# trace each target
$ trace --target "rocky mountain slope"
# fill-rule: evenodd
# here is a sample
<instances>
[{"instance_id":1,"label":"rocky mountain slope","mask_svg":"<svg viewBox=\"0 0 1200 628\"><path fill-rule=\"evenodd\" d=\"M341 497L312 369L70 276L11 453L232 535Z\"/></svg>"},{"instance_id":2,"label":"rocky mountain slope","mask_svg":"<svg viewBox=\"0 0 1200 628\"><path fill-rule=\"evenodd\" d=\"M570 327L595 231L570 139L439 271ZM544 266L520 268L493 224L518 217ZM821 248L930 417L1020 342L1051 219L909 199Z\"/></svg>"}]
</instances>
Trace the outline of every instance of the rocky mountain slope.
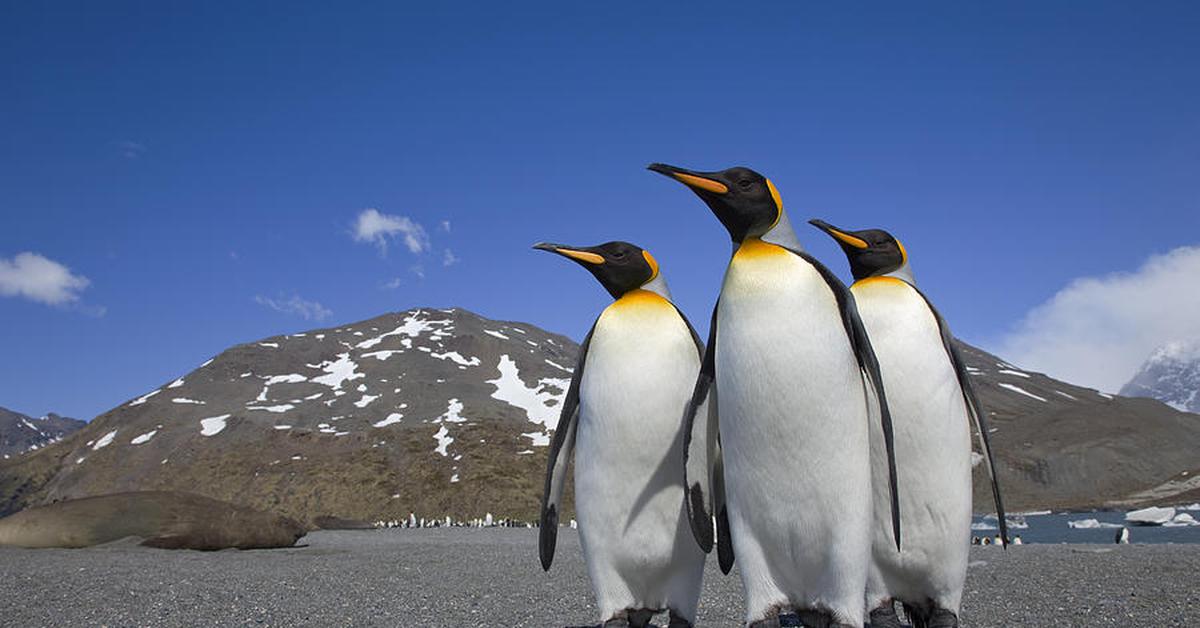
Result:
<instances>
[{"instance_id":1,"label":"rocky mountain slope","mask_svg":"<svg viewBox=\"0 0 1200 628\"><path fill-rule=\"evenodd\" d=\"M9 459L40 448L61 439L87 424L83 421L65 417L52 413L40 418L35 418L0 407L0 459Z\"/></svg>"},{"instance_id":2,"label":"rocky mountain slope","mask_svg":"<svg viewBox=\"0 0 1200 628\"><path fill-rule=\"evenodd\" d=\"M537 510L547 447L571 374L578 346L570 340L526 324L492 321L463 310L415 309L341 327L272 338L233 347L180 378L166 383L97 417L76 437L0 469L0 512L54 500L118 491L153 489L189 490L224 500L277 510L305 521L324 514L371 520L405 517L409 514L462 518L491 512L531 517Z\"/></svg>"},{"instance_id":3,"label":"rocky mountain slope","mask_svg":"<svg viewBox=\"0 0 1200 628\"><path fill-rule=\"evenodd\" d=\"M99 416L75 436L0 465L0 514L55 500L119 491L158 489L188 490L224 500L275 510L308 521L323 514L374 521L416 516L470 518L491 511L499 517L536 518L547 448L579 349L574 341L522 323L493 321L463 310L415 309L340 327L270 338L230 348L195 370ZM962 345L990 417L1010 510L1101 506L1119 500L1160 501L1200 466L1193 453L1200 448L1200 416L1180 412L1154 400L1115 397L1022 371L985 352ZM990 506L981 468L976 469L976 506L985 512Z\"/></svg>"},{"instance_id":4,"label":"rocky mountain slope","mask_svg":"<svg viewBox=\"0 0 1200 628\"><path fill-rule=\"evenodd\" d=\"M1154 398L1182 411L1200 412L1200 340L1188 343L1182 342L1169 343L1159 348L1146 360L1132 379L1122 387L1120 394L1127 396Z\"/></svg>"}]
</instances>

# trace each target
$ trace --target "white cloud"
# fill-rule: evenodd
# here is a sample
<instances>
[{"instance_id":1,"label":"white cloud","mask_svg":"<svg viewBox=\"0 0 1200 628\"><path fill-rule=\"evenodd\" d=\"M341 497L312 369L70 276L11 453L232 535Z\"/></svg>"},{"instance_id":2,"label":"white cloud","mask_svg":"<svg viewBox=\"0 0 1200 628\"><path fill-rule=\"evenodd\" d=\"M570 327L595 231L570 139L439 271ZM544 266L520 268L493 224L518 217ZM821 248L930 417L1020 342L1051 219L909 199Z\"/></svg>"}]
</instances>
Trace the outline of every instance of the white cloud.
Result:
<instances>
[{"instance_id":1,"label":"white cloud","mask_svg":"<svg viewBox=\"0 0 1200 628\"><path fill-rule=\"evenodd\" d=\"M421 225L404 216L384 214L373 208L368 208L360 212L355 222L353 236L355 241L373 243L380 249L381 255L386 253L389 238L397 236L401 237L406 247L414 254L430 249L429 235Z\"/></svg>"},{"instance_id":2,"label":"white cloud","mask_svg":"<svg viewBox=\"0 0 1200 628\"><path fill-rule=\"evenodd\" d=\"M403 283L401 277L395 277L381 284L381 288L389 290L394 290L398 288Z\"/></svg>"},{"instance_id":3,"label":"white cloud","mask_svg":"<svg viewBox=\"0 0 1200 628\"><path fill-rule=\"evenodd\" d=\"M410 268L410 272L420 279L425 279L425 273L424 269L422 265L415 265Z\"/></svg>"},{"instance_id":4,"label":"white cloud","mask_svg":"<svg viewBox=\"0 0 1200 628\"><path fill-rule=\"evenodd\" d=\"M147 151L147 147L143 143L127 140L125 141L117 142L117 148L126 159L136 159L140 157Z\"/></svg>"},{"instance_id":5,"label":"white cloud","mask_svg":"<svg viewBox=\"0 0 1200 628\"><path fill-rule=\"evenodd\" d=\"M306 300L296 295L286 299L282 298L272 298L256 295L253 300L259 304L283 313L298 315L306 320L313 320L320 321L324 320L332 315L332 311L317 302Z\"/></svg>"},{"instance_id":6,"label":"white cloud","mask_svg":"<svg viewBox=\"0 0 1200 628\"><path fill-rule=\"evenodd\" d=\"M460 259L449 249L445 249L443 256L443 266L450 266L460 261Z\"/></svg>"},{"instance_id":7,"label":"white cloud","mask_svg":"<svg viewBox=\"0 0 1200 628\"><path fill-rule=\"evenodd\" d=\"M996 353L1024 367L1045 372L1066 381L1112 392L1117 390L1132 377L1139 366L1157 347L1168 342L1200 338L1200 290L1196 281L1200 274L1200 246L1191 246L1152 256L1135 272L1077 279L1061 290L1048 301L1032 309L1017 326L1015 331L1003 339Z\"/></svg>"},{"instance_id":8,"label":"white cloud","mask_svg":"<svg viewBox=\"0 0 1200 628\"><path fill-rule=\"evenodd\" d=\"M86 277L73 274L67 266L32 252L21 252L11 259L0 258L0 296L19 296L38 302L53 305L60 305L78 301L80 292L91 283Z\"/></svg>"},{"instance_id":9,"label":"white cloud","mask_svg":"<svg viewBox=\"0 0 1200 628\"><path fill-rule=\"evenodd\" d=\"M442 231L449 233L451 230L451 224L449 220L442 220L439 225Z\"/></svg>"}]
</instances>

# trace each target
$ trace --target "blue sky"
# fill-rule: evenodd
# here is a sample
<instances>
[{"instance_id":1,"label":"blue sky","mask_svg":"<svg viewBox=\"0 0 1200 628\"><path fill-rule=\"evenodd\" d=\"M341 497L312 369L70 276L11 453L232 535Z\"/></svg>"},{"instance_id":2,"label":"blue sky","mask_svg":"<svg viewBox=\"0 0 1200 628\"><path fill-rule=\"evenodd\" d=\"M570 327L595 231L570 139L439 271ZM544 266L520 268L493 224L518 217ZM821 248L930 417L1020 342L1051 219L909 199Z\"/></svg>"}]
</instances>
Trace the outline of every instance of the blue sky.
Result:
<instances>
[{"instance_id":1,"label":"blue sky","mask_svg":"<svg viewBox=\"0 0 1200 628\"><path fill-rule=\"evenodd\" d=\"M62 3L8 3L0 12L0 345L0 405L33 414L54 411L88 418L192 369L230 344L422 306L461 306L495 318L523 320L579 338L609 297L583 270L528 247L540 239L587 245L617 238L640 243L656 253L681 307L704 329L729 251L722 227L693 195L643 168L655 160L707 170L746 164L773 178L793 218L821 217L846 228L887 227L906 243L921 284L965 340L1032 356L1078 317L1055 304L1083 283L1142 276L1158 255L1200 244L1200 10L1195 3L816 4L614 3L485 6L315 3L278 8L231 3ZM1125 349L1127 363L1148 344L1200 332L1200 327L1155 321L1151 312L1123 327L1158 330ZM801 241L845 278L846 261L827 238L804 226ZM357 219L372 208L393 234L385 240L355 240ZM1063 348L1047 358L1063 373L1082 360Z\"/></svg>"}]
</instances>

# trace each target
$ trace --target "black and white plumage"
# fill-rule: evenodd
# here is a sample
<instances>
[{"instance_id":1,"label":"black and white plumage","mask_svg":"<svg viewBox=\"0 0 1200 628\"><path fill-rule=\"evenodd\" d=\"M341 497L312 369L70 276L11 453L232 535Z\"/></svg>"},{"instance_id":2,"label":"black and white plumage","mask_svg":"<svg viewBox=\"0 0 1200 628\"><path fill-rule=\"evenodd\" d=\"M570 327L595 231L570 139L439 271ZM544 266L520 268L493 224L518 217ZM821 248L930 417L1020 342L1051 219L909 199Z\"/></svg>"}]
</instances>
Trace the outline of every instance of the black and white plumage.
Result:
<instances>
[{"instance_id":1,"label":"black and white plumage","mask_svg":"<svg viewBox=\"0 0 1200 628\"><path fill-rule=\"evenodd\" d=\"M539 550L542 566L548 570L553 557L569 459L574 456L575 510L583 553L602 622L626 622L632 626L645 625L656 611L670 611L673 626L691 625L695 618L706 555L694 543L684 503L683 476L683 415L699 370L703 348L690 324L674 306L653 256L632 244L615 242L595 247L536 246L572 258L593 273L615 299L597 319L584 342L551 447L542 511Z\"/></svg>"}]
</instances>

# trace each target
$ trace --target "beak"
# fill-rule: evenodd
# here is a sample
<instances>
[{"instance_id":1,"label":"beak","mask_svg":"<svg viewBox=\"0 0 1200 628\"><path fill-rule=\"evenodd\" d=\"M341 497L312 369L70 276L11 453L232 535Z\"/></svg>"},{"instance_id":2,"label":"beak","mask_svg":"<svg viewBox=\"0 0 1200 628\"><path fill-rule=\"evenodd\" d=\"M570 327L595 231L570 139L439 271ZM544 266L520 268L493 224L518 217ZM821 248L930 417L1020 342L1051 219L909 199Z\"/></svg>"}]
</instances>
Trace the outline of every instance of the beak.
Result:
<instances>
[{"instance_id":1,"label":"beak","mask_svg":"<svg viewBox=\"0 0 1200 628\"><path fill-rule=\"evenodd\" d=\"M693 171L660 163L653 163L648 166L649 170L662 174L678 181L698 192L703 191L724 196L729 190L727 186L714 178L712 174Z\"/></svg>"},{"instance_id":2,"label":"beak","mask_svg":"<svg viewBox=\"0 0 1200 628\"><path fill-rule=\"evenodd\" d=\"M837 240L842 244L857 249L864 250L870 248L870 245L865 241L855 236L850 232L839 229L822 220L816 219L807 221L811 224Z\"/></svg>"},{"instance_id":3,"label":"beak","mask_svg":"<svg viewBox=\"0 0 1200 628\"><path fill-rule=\"evenodd\" d=\"M535 243L532 248L555 253L582 263L596 265L600 265L606 263L604 257L596 253L590 251L588 247L574 247L544 242Z\"/></svg>"}]
</instances>

